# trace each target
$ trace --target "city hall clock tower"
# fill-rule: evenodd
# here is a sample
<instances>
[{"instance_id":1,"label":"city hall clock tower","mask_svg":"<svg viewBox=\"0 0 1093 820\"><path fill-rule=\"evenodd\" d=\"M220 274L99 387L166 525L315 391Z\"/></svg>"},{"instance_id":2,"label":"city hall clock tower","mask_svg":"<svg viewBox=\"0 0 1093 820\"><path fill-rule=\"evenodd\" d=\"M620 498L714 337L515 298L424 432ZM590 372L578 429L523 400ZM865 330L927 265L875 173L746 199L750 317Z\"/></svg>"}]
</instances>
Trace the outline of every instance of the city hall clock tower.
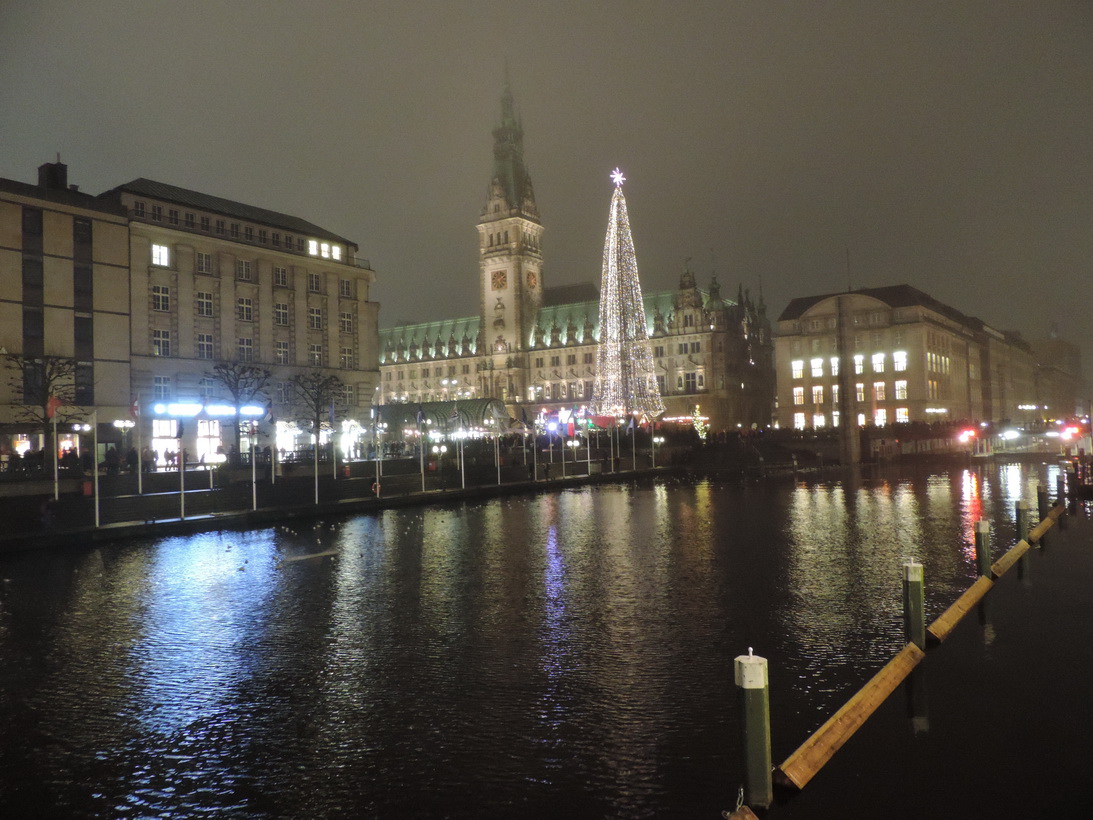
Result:
<instances>
[{"instance_id":1,"label":"city hall clock tower","mask_svg":"<svg viewBox=\"0 0 1093 820\"><path fill-rule=\"evenodd\" d=\"M480 383L493 395L512 405L526 399L527 355L541 302L543 289L541 245L542 228L531 182L523 157L523 130L514 110L512 95L507 84L502 99L500 124L494 129L494 166L485 204L478 223L480 270L480 328L477 353L487 373L481 373Z\"/></svg>"}]
</instances>

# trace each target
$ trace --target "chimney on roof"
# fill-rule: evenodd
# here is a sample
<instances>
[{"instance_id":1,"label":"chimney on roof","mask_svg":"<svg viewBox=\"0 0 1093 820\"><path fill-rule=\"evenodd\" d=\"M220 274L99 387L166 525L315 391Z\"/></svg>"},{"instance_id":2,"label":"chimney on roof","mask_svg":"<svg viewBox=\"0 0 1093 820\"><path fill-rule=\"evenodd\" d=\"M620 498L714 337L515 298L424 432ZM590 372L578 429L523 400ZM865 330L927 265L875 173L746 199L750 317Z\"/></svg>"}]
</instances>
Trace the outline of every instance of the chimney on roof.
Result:
<instances>
[{"instance_id":1,"label":"chimney on roof","mask_svg":"<svg viewBox=\"0 0 1093 820\"><path fill-rule=\"evenodd\" d=\"M54 190L64 190L68 188L67 179L67 165L60 162L58 157L57 163L46 163L38 167L38 187Z\"/></svg>"}]
</instances>

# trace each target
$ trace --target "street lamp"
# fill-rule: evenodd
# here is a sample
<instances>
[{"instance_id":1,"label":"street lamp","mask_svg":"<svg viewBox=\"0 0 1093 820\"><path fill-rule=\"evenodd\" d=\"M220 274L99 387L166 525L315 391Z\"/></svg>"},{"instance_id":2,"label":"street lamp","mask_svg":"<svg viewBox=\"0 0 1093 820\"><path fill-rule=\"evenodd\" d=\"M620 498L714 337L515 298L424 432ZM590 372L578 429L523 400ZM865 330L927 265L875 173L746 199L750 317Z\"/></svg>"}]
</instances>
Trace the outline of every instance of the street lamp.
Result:
<instances>
[{"instance_id":1,"label":"street lamp","mask_svg":"<svg viewBox=\"0 0 1093 820\"><path fill-rule=\"evenodd\" d=\"M652 467L655 468L655 457L656 449L657 445L663 444L665 440L663 436L654 436L652 440Z\"/></svg>"}]
</instances>

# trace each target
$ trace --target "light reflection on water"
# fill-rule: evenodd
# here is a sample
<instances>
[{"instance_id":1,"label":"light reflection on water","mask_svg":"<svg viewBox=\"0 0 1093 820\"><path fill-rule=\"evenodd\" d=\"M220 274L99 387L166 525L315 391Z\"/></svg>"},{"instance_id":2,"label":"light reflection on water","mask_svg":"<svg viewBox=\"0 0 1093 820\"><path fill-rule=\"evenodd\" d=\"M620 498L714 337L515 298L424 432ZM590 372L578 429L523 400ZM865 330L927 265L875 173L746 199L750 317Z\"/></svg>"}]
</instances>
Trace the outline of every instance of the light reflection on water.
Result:
<instances>
[{"instance_id":1,"label":"light reflection on water","mask_svg":"<svg viewBox=\"0 0 1093 820\"><path fill-rule=\"evenodd\" d=\"M0 754L0 807L49 806L65 814L129 817L206 812L220 816L499 816L566 811L577 816L714 816L732 801L737 733L731 659L751 646L770 658L775 748L788 752L902 644L900 563L911 556L926 564L928 616L937 615L975 576L970 530L979 516L995 521L997 545L1012 537L1012 503L1021 496L1035 506L1035 486L1052 480L1050 471L1011 465L978 465L938 474L859 481L742 486L668 479L294 525L2 559L0 650L7 661L0 683L0 729L11 741Z\"/></svg>"}]
</instances>

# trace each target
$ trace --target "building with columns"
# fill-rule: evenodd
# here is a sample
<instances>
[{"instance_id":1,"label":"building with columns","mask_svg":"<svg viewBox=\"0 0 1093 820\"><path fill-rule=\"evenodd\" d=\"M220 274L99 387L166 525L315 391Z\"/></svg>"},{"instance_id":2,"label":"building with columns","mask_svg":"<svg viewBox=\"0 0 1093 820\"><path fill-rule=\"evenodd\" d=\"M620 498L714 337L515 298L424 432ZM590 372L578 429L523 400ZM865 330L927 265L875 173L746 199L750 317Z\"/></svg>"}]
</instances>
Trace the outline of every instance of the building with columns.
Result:
<instances>
[{"instance_id":1,"label":"building with columns","mask_svg":"<svg viewBox=\"0 0 1093 820\"><path fill-rule=\"evenodd\" d=\"M479 315L380 329L381 402L414 403L472 398L498 398L515 418L587 406L592 397L599 326L598 268L589 268L590 283L549 288L544 279L541 241L544 230L524 158L523 131L508 89L501 99L501 120L493 132L493 172L477 226L479 247ZM722 297L715 276L707 289L699 289L689 267L682 272L678 290L644 293L645 319L651 340L658 383L667 409L666 418L686 418L698 411L715 431L770 424L774 390L772 341L764 304L741 290L735 302Z\"/></svg>"}]
</instances>

